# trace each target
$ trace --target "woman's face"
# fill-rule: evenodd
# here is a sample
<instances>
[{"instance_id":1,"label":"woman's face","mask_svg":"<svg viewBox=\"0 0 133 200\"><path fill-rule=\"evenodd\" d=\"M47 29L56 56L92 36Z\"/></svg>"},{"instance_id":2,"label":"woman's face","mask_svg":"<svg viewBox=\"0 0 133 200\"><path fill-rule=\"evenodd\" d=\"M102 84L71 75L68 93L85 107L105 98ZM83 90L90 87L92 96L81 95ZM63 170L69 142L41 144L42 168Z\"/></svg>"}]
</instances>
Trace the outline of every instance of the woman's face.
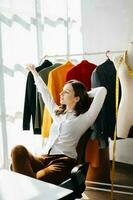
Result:
<instances>
[{"instance_id":1,"label":"woman's face","mask_svg":"<svg viewBox=\"0 0 133 200\"><path fill-rule=\"evenodd\" d=\"M79 101L79 97L75 97L75 93L73 88L71 84L69 83L67 83L63 88L62 92L60 94L60 103L66 105L67 108L73 109L78 101Z\"/></svg>"}]
</instances>

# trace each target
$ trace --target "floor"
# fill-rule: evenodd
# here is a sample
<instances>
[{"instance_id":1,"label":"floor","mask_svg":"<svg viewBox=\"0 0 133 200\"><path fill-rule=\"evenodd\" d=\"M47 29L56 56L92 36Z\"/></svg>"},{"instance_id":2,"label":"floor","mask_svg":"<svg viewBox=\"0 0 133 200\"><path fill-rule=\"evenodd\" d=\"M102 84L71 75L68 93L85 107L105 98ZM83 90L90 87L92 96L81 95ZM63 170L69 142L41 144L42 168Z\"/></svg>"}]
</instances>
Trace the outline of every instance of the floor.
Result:
<instances>
[{"instance_id":1,"label":"floor","mask_svg":"<svg viewBox=\"0 0 133 200\"><path fill-rule=\"evenodd\" d=\"M85 193L84 191L83 198L81 199L88 200L110 200L133 200L133 165L130 165L122 163L115 163L115 178L113 186L113 191L112 193L110 188L111 188L110 184L93 183L93 185L91 182L90 186L87 186Z\"/></svg>"}]
</instances>

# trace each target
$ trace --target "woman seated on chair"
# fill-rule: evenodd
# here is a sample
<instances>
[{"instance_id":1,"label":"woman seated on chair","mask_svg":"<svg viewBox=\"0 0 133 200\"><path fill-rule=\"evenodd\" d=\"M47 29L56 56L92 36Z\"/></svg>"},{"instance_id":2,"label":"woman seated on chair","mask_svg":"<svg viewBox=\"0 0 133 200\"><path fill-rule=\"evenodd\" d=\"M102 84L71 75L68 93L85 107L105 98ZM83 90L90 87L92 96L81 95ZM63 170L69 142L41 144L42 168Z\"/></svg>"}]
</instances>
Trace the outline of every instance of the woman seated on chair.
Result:
<instances>
[{"instance_id":1,"label":"woman seated on chair","mask_svg":"<svg viewBox=\"0 0 133 200\"><path fill-rule=\"evenodd\" d=\"M33 64L28 64L27 69L32 73L37 87L42 96L43 100L49 111L53 119L53 122L50 129L49 137L47 141L43 155L37 156L33 155L22 145L18 145L13 148L11 153L12 163L12 170L19 173L41 180L55 184L59 184L65 180L70 176L71 169L75 166L77 157L76 147L80 138L87 129L92 126L98 115L101 109L105 99L107 91L105 87L99 87L95 88L88 92L85 87L82 83L76 80L71 80L67 82L64 86L62 91L60 94L60 107L55 103L49 92L47 87L37 72ZM90 106L89 104L89 98L94 98Z\"/></svg>"}]
</instances>

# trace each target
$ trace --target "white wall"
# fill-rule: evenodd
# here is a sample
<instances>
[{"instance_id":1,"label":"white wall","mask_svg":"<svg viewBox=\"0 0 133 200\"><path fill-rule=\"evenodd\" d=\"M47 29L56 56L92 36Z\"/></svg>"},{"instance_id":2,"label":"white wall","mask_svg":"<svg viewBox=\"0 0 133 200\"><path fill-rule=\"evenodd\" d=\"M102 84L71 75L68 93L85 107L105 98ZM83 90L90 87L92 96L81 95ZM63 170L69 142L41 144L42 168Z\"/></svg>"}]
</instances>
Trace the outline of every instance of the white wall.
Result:
<instances>
[{"instance_id":1,"label":"white wall","mask_svg":"<svg viewBox=\"0 0 133 200\"><path fill-rule=\"evenodd\" d=\"M88 0L82 0L82 25L81 30L83 34L83 39L84 51L89 51L91 52L109 50L122 50L126 48L128 43L133 37L133 25L132 27L133 17L132 11L133 9L133 1L131 0L116 0L118 1L112 0L92 0L94 1Z\"/></svg>"},{"instance_id":2,"label":"white wall","mask_svg":"<svg viewBox=\"0 0 133 200\"><path fill-rule=\"evenodd\" d=\"M82 0L82 7L81 5L82 13L82 24L81 31L83 34L83 52L103 52L108 50L113 51L119 51L127 49L128 44L133 38L133 1L131 0L104 0ZM118 140L116 144L116 161L133 164L133 139L129 139ZM105 55L98 56L98 55L86 57L97 64L104 62L106 58ZM112 152L113 140L110 143L110 159L112 159ZM111 58L116 56L116 54L110 54Z\"/></svg>"}]
</instances>

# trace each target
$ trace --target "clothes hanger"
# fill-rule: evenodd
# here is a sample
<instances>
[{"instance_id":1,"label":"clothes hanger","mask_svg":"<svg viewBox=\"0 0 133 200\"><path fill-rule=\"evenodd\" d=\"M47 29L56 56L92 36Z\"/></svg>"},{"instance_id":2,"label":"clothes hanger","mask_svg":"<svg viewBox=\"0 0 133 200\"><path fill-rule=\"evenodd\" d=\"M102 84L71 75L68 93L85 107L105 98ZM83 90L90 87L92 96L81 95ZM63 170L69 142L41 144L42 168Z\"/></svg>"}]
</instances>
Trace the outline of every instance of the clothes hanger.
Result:
<instances>
[{"instance_id":1,"label":"clothes hanger","mask_svg":"<svg viewBox=\"0 0 133 200\"><path fill-rule=\"evenodd\" d=\"M49 55L45 55L40 59L39 64L39 66L42 66L48 56Z\"/></svg>"},{"instance_id":2,"label":"clothes hanger","mask_svg":"<svg viewBox=\"0 0 133 200\"><path fill-rule=\"evenodd\" d=\"M108 50L107 50L105 54L108 60L109 58L110 60L109 53L112 51Z\"/></svg>"}]
</instances>

